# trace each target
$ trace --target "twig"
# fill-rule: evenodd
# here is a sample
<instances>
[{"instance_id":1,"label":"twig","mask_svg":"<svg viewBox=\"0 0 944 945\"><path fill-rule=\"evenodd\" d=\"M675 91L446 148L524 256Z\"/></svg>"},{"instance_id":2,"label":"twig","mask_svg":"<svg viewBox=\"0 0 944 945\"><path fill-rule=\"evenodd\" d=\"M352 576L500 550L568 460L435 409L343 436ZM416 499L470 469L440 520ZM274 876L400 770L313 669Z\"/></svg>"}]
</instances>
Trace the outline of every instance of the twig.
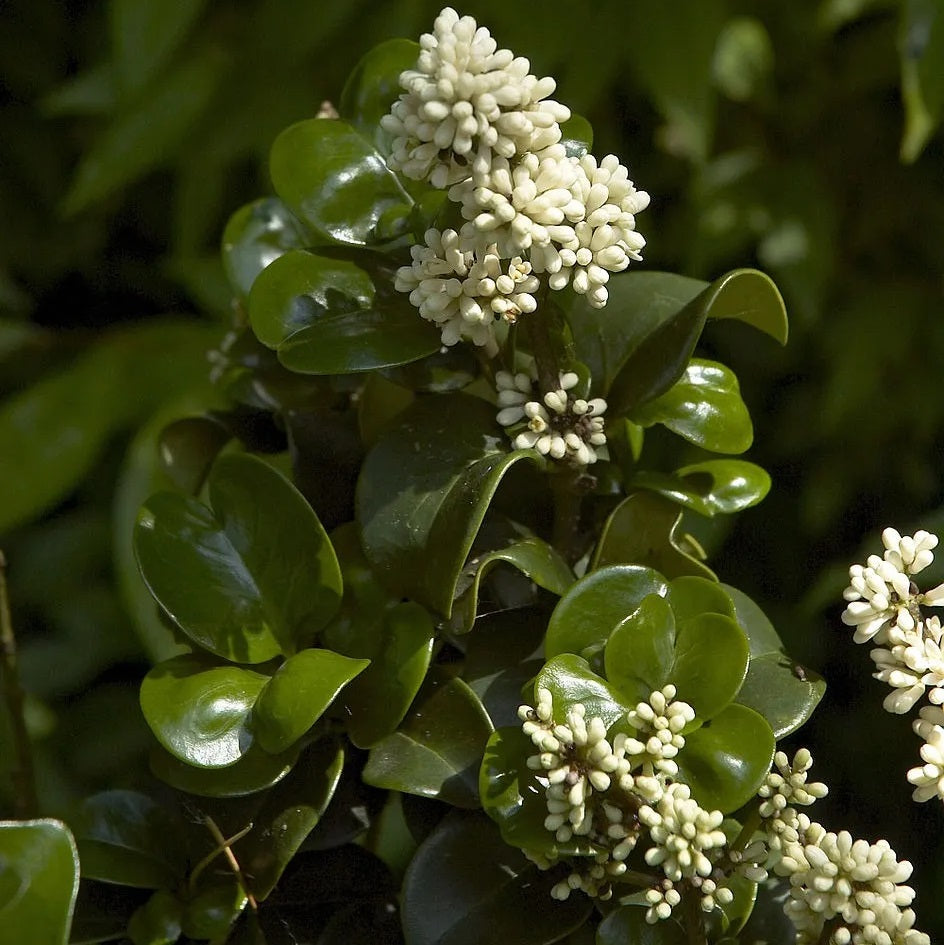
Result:
<instances>
[{"instance_id":1,"label":"twig","mask_svg":"<svg viewBox=\"0 0 944 945\"><path fill-rule=\"evenodd\" d=\"M254 911L258 911L258 904L251 891L247 879L240 866L232 850L231 846L248 833L253 828L251 823L228 839L224 837L218 826L209 815L202 817L202 821L210 833L217 845L192 871L189 882L192 891L195 886L196 880L214 858L222 853L226 859L239 884L246 896L250 907Z\"/></svg>"},{"instance_id":2,"label":"twig","mask_svg":"<svg viewBox=\"0 0 944 945\"><path fill-rule=\"evenodd\" d=\"M25 694L20 684L17 666L17 651L11 616L6 578L6 558L0 550L0 667L0 679L12 729L15 753L15 765L10 775L14 790L14 807L17 817L26 819L34 817L39 813L32 750L24 714Z\"/></svg>"}]
</instances>

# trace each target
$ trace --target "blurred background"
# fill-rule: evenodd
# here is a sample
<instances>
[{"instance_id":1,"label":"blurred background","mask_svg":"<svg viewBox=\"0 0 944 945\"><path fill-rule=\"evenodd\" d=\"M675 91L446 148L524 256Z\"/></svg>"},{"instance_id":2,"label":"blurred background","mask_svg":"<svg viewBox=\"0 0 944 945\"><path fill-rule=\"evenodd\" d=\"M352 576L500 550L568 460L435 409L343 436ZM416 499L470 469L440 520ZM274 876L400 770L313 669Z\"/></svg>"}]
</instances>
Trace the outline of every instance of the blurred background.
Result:
<instances>
[{"instance_id":1,"label":"blurred background","mask_svg":"<svg viewBox=\"0 0 944 945\"><path fill-rule=\"evenodd\" d=\"M755 422L756 444L746 456L769 469L775 483L768 500L712 535L714 569L763 604L796 659L826 676L825 704L794 741L812 747L818 775L832 787L820 819L873 840L882 836L916 865L919 926L944 942L944 812L940 803L913 805L905 775L920 745L907 720L883 713L884 685L872 680L868 647L856 647L839 620L848 565L879 549L882 527L944 529L944 150L938 124L944 108L944 0L744 0L601 0L587 7L551 0L541 5L472 0L463 6L505 46L531 58L533 71L558 77L558 98L592 121L596 154L617 153L653 202L638 223L648 242L644 266L710 279L739 266L757 266L776 279L792 319L787 349L740 325L712 325L703 350L735 368ZM135 575L129 529L139 503L160 481L154 462L155 433L166 421L207 400L207 348L220 339L231 303L218 256L220 233L234 209L271 189L265 171L268 147L279 130L339 96L346 75L366 49L391 36L414 38L432 26L438 2L252 0L0 0L0 546L5 550L31 728L36 740L44 813L61 813L87 793L142 778L149 736L137 708L137 686L150 661L173 646ZM0 720L0 769L10 764L9 733ZM9 811L8 779L0 773L0 814Z\"/></svg>"}]
</instances>

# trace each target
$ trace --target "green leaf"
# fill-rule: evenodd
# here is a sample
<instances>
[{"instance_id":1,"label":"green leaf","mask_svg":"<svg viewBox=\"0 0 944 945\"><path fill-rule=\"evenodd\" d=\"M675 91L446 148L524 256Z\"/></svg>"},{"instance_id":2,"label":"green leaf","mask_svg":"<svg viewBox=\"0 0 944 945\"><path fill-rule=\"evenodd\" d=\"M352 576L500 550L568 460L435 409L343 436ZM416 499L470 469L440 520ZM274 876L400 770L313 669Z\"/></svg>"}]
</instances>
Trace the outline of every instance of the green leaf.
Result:
<instances>
[{"instance_id":1,"label":"green leaf","mask_svg":"<svg viewBox=\"0 0 944 945\"><path fill-rule=\"evenodd\" d=\"M72 822L81 861L83 877L124 885L152 889L172 887L182 879L186 864L183 824L175 814L146 795L126 790L109 790L92 796L84 800Z\"/></svg>"},{"instance_id":2,"label":"green leaf","mask_svg":"<svg viewBox=\"0 0 944 945\"><path fill-rule=\"evenodd\" d=\"M675 617L669 602L657 594L650 594L641 603L636 611L617 626L608 639L604 653L604 662L607 678L629 696L633 703L648 699L652 691L659 689L670 680L675 651L676 626Z\"/></svg>"},{"instance_id":3,"label":"green leaf","mask_svg":"<svg viewBox=\"0 0 944 945\"><path fill-rule=\"evenodd\" d=\"M50 819L21 821L0 821L0 933L10 943L41 942L45 945L67 945L79 880L79 859L72 835L62 822Z\"/></svg>"},{"instance_id":4,"label":"green leaf","mask_svg":"<svg viewBox=\"0 0 944 945\"><path fill-rule=\"evenodd\" d=\"M593 570L574 584L558 603L549 620L545 644L545 652L548 659L567 653L588 656L601 649L615 628L629 615L635 612L644 599L651 594L665 595L667 588L666 580L657 572L647 567L620 564Z\"/></svg>"},{"instance_id":5,"label":"green leaf","mask_svg":"<svg viewBox=\"0 0 944 945\"><path fill-rule=\"evenodd\" d=\"M687 945L689 939L682 926L672 919L652 924L646 922L646 907L638 905L625 905L608 914L599 925L596 938L596 945L662 945Z\"/></svg>"},{"instance_id":6,"label":"green leaf","mask_svg":"<svg viewBox=\"0 0 944 945\"><path fill-rule=\"evenodd\" d=\"M419 43L404 39L392 39L377 45L363 56L349 76L340 97L338 108L341 117L372 143L383 154L389 154L389 134L380 127L380 118L390 111L392 105L403 91L399 83L399 76L405 70L415 68L420 49Z\"/></svg>"},{"instance_id":7,"label":"green leaf","mask_svg":"<svg viewBox=\"0 0 944 945\"><path fill-rule=\"evenodd\" d=\"M728 459L720 459L684 466L670 474L647 471L638 472L627 482L627 488L643 488L659 493L679 505L709 517L719 514L732 514L757 504L768 494L771 479L763 468L747 461Z\"/></svg>"},{"instance_id":8,"label":"green leaf","mask_svg":"<svg viewBox=\"0 0 944 945\"><path fill-rule=\"evenodd\" d=\"M291 654L301 644L307 643L337 610L341 595L341 576L332 546L311 507L290 483L259 458L236 454L219 457L209 476L209 508L191 498L174 493L157 493L140 512L135 533L135 550L141 570L151 592L178 625L200 645L225 658L250 663L262 662L280 653Z\"/></svg>"},{"instance_id":9,"label":"green leaf","mask_svg":"<svg viewBox=\"0 0 944 945\"><path fill-rule=\"evenodd\" d=\"M203 889L187 902L182 919L182 931L189 939L202 940L221 941L248 904L248 896L234 876Z\"/></svg>"},{"instance_id":10,"label":"green leaf","mask_svg":"<svg viewBox=\"0 0 944 945\"><path fill-rule=\"evenodd\" d=\"M572 569L557 551L545 541L533 535L511 541L509 545L480 555L474 555L463 570L465 576L471 571L471 582L457 599L450 626L452 632L463 633L472 630L477 614L478 602L482 581L496 564L503 562L511 565L539 586L559 596L565 593L575 580Z\"/></svg>"},{"instance_id":11,"label":"green leaf","mask_svg":"<svg viewBox=\"0 0 944 945\"><path fill-rule=\"evenodd\" d=\"M674 503L657 494L643 492L630 495L615 508L605 523L591 562L591 568L602 568L626 562L653 568L672 579L688 575L714 579L714 573L691 553L694 549L685 537L677 534L683 515Z\"/></svg>"},{"instance_id":12,"label":"green leaf","mask_svg":"<svg viewBox=\"0 0 944 945\"><path fill-rule=\"evenodd\" d=\"M222 79L225 60L219 48L210 47L194 53L116 116L101 137L82 159L63 204L63 211L69 215L77 214L138 179L167 160L177 150L196 121L206 110Z\"/></svg>"},{"instance_id":13,"label":"green leaf","mask_svg":"<svg viewBox=\"0 0 944 945\"><path fill-rule=\"evenodd\" d=\"M500 929L503 940L518 945L549 945L586 921L593 907L589 898L574 896L563 902L551 900L549 893L560 874L540 871L516 850L506 844L490 820L478 814L454 814L447 817L418 850L405 877L402 898L402 919L405 936L410 945L472 945L495 940L496 929Z\"/></svg>"},{"instance_id":14,"label":"green leaf","mask_svg":"<svg viewBox=\"0 0 944 945\"><path fill-rule=\"evenodd\" d=\"M233 665L220 665L202 656L190 654L176 657L152 668L142 681L140 693L141 708L148 724L163 747L180 760L201 768L221 768L234 764L246 754L255 739L248 721L255 701L269 680L268 676Z\"/></svg>"},{"instance_id":15,"label":"green leaf","mask_svg":"<svg viewBox=\"0 0 944 945\"><path fill-rule=\"evenodd\" d=\"M725 585L697 576L683 576L670 581L666 598L671 605L676 621L680 623L688 619L705 613L720 614L736 620L736 611L734 603Z\"/></svg>"},{"instance_id":16,"label":"green leaf","mask_svg":"<svg viewBox=\"0 0 944 945\"><path fill-rule=\"evenodd\" d=\"M282 201L275 197L265 197L243 206L231 216L224 231L222 242L222 258L226 274L234 290L246 298L258 275L269 265L286 253L311 245L313 237Z\"/></svg>"},{"instance_id":17,"label":"green leaf","mask_svg":"<svg viewBox=\"0 0 944 945\"><path fill-rule=\"evenodd\" d=\"M317 327L347 314L365 314L374 297L374 284L367 272L350 262L322 257L300 249L292 249L273 261L256 279L249 297L249 315L254 333L261 342L271 348L277 348L302 329L313 325Z\"/></svg>"},{"instance_id":18,"label":"green leaf","mask_svg":"<svg viewBox=\"0 0 944 945\"><path fill-rule=\"evenodd\" d=\"M405 230L412 201L377 150L344 121L325 119L309 119L292 125L280 134L273 146L270 158L270 172L276 192L292 212L324 239L337 244L361 246L385 242L400 235ZM391 228L384 225L384 217L400 218Z\"/></svg>"},{"instance_id":19,"label":"green leaf","mask_svg":"<svg viewBox=\"0 0 944 945\"><path fill-rule=\"evenodd\" d=\"M172 892L165 890L158 890L132 915L128 928L128 935L134 945L175 945L181 934L184 905Z\"/></svg>"},{"instance_id":20,"label":"green leaf","mask_svg":"<svg viewBox=\"0 0 944 945\"><path fill-rule=\"evenodd\" d=\"M535 678L534 687L535 697L541 687L550 691L554 705L553 714L555 721L561 723L565 721L567 709L576 703L581 703L585 706L587 719L599 715L607 729L634 707L635 702L591 670L587 661L581 657L567 653L558 656L547 662Z\"/></svg>"},{"instance_id":21,"label":"green leaf","mask_svg":"<svg viewBox=\"0 0 944 945\"><path fill-rule=\"evenodd\" d=\"M753 797L769 770L775 748L774 735L765 719L751 709L733 702L704 725L686 735L686 744L677 757L680 779L691 786L693 796L702 807L727 813L736 810Z\"/></svg>"},{"instance_id":22,"label":"green leaf","mask_svg":"<svg viewBox=\"0 0 944 945\"><path fill-rule=\"evenodd\" d=\"M731 599L735 607L737 621L746 634L750 644L751 659L769 654L780 654L783 650L783 644L779 635L759 606L743 592L731 585L721 584L720 586Z\"/></svg>"},{"instance_id":23,"label":"green leaf","mask_svg":"<svg viewBox=\"0 0 944 945\"><path fill-rule=\"evenodd\" d=\"M281 781L291 770L299 754L299 748L297 744L279 755L272 755L263 751L259 746L254 745L236 762L223 768L200 768L180 760L159 746L155 746L150 755L150 767L154 774L166 783L179 790L200 796L225 798L246 796L263 790Z\"/></svg>"},{"instance_id":24,"label":"green leaf","mask_svg":"<svg viewBox=\"0 0 944 945\"><path fill-rule=\"evenodd\" d=\"M737 378L728 368L716 362L693 358L681 377L673 387L657 398L635 408L631 414L632 421L646 427L660 423L677 434L703 448L717 452L741 453L752 444L753 430L749 414L740 396Z\"/></svg>"},{"instance_id":25,"label":"green leaf","mask_svg":"<svg viewBox=\"0 0 944 945\"><path fill-rule=\"evenodd\" d=\"M461 679L453 679L442 682L433 679L420 694L398 730L372 747L363 775L365 782L381 788L437 799L457 807L479 807L478 774L484 747L492 731L492 725L478 697Z\"/></svg>"},{"instance_id":26,"label":"green leaf","mask_svg":"<svg viewBox=\"0 0 944 945\"><path fill-rule=\"evenodd\" d=\"M778 740L793 732L808 720L825 693L826 683L819 674L795 662L781 651L751 658L746 678L737 696L737 702L754 710L766 719Z\"/></svg>"},{"instance_id":27,"label":"green leaf","mask_svg":"<svg viewBox=\"0 0 944 945\"><path fill-rule=\"evenodd\" d=\"M944 82L941 65L944 60L944 11L939 0L909 0L902 4L899 43L901 62L901 84L902 98L905 109L905 124L901 146L902 160L909 162L916 160L939 125L944 109Z\"/></svg>"},{"instance_id":28,"label":"green leaf","mask_svg":"<svg viewBox=\"0 0 944 945\"><path fill-rule=\"evenodd\" d=\"M108 5L110 33L117 76L123 98L128 101L157 76L185 40L206 4L206 0L184 0L169 5L159 0L110 0Z\"/></svg>"},{"instance_id":29,"label":"green leaf","mask_svg":"<svg viewBox=\"0 0 944 945\"><path fill-rule=\"evenodd\" d=\"M309 747L301 756L289 775L266 794L264 805L252 816L253 829L234 845L235 854L250 882L254 897L261 902L271 894L283 872L308 836L321 819L335 795L345 761L344 748L332 740L324 739Z\"/></svg>"},{"instance_id":30,"label":"green leaf","mask_svg":"<svg viewBox=\"0 0 944 945\"><path fill-rule=\"evenodd\" d=\"M307 649L288 658L266 684L255 703L252 718L252 728L261 747L273 754L283 751L300 738L325 711L345 686L369 665L369 660L352 659L325 649Z\"/></svg>"},{"instance_id":31,"label":"green leaf","mask_svg":"<svg viewBox=\"0 0 944 945\"><path fill-rule=\"evenodd\" d=\"M730 319L743 322L767 334L782 345L787 344L789 327L784 301L776 285L765 273L750 269L740 269L731 271L712 283L713 295L707 310L708 319Z\"/></svg>"},{"instance_id":32,"label":"green leaf","mask_svg":"<svg viewBox=\"0 0 944 945\"><path fill-rule=\"evenodd\" d=\"M481 400L462 393L419 399L400 415L399 421L382 434L364 461L357 493L357 515L366 556L378 577L394 592L416 600L448 618L452 610L457 582L487 509L508 469L523 459L542 466L542 460L534 450L509 452L494 418L494 407ZM434 465L429 462L430 455L438 458Z\"/></svg>"}]
</instances>

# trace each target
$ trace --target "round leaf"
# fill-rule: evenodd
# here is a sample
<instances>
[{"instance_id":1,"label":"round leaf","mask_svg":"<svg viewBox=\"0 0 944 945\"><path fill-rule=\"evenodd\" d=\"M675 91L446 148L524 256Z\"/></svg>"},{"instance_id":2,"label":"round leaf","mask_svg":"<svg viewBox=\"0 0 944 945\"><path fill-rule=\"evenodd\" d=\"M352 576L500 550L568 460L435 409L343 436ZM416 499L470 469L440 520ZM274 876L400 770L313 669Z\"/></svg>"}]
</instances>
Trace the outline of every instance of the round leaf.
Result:
<instances>
[{"instance_id":1,"label":"round leaf","mask_svg":"<svg viewBox=\"0 0 944 945\"><path fill-rule=\"evenodd\" d=\"M693 796L702 807L727 812L736 810L753 797L769 770L775 748L774 735L765 719L751 709L733 703L704 725L686 735L686 744L677 757L680 779L691 786Z\"/></svg>"},{"instance_id":2,"label":"round leaf","mask_svg":"<svg viewBox=\"0 0 944 945\"><path fill-rule=\"evenodd\" d=\"M307 649L287 659L263 688L255 704L252 717L252 729L261 747L268 752L276 754L286 749L301 737L332 703L342 688L368 666L369 660L352 659L325 649Z\"/></svg>"},{"instance_id":3,"label":"round leaf","mask_svg":"<svg viewBox=\"0 0 944 945\"><path fill-rule=\"evenodd\" d=\"M731 514L756 505L767 495L770 487L770 476L760 467L747 461L729 460L712 460L680 468L673 474L643 471L632 476L628 487L642 487L659 493L679 505L709 517L718 514Z\"/></svg>"},{"instance_id":4,"label":"round leaf","mask_svg":"<svg viewBox=\"0 0 944 945\"><path fill-rule=\"evenodd\" d=\"M146 795L126 790L109 790L85 799L72 821L84 877L123 885L153 889L173 887L182 877L186 864L183 840L183 825L171 811Z\"/></svg>"},{"instance_id":5,"label":"round leaf","mask_svg":"<svg viewBox=\"0 0 944 945\"><path fill-rule=\"evenodd\" d=\"M563 903L550 898L549 892L560 873L540 871L517 850L506 844L493 824L481 815L466 814L448 816L418 850L403 881L402 918L406 940L412 945L472 945L495 940L496 930L500 929L502 940L520 945L550 945L587 920L593 905L587 897L572 896Z\"/></svg>"},{"instance_id":6,"label":"round leaf","mask_svg":"<svg viewBox=\"0 0 944 945\"><path fill-rule=\"evenodd\" d=\"M402 212L403 223L413 203L379 153L349 125L339 120L310 119L292 125L280 134L273 145L270 157L270 173L276 191L293 213L323 238L339 244L360 246L386 241L398 236L402 231L385 232L381 224L383 216Z\"/></svg>"},{"instance_id":7,"label":"round leaf","mask_svg":"<svg viewBox=\"0 0 944 945\"><path fill-rule=\"evenodd\" d=\"M670 680L675 657L676 621L670 604L657 594L651 594L643 600L634 613L623 620L609 638L604 653L604 663L608 679L636 702L647 699L652 691L659 689Z\"/></svg>"},{"instance_id":8,"label":"round leaf","mask_svg":"<svg viewBox=\"0 0 944 945\"><path fill-rule=\"evenodd\" d=\"M793 732L807 721L825 693L826 683L817 673L796 663L783 653L774 652L751 658L746 677L737 696L737 702L754 710L766 719L778 740Z\"/></svg>"},{"instance_id":9,"label":"round leaf","mask_svg":"<svg viewBox=\"0 0 944 945\"><path fill-rule=\"evenodd\" d=\"M735 607L725 585L697 576L682 576L669 582L666 598L671 605L677 623L704 613L713 613L735 618Z\"/></svg>"},{"instance_id":10,"label":"round leaf","mask_svg":"<svg viewBox=\"0 0 944 945\"><path fill-rule=\"evenodd\" d=\"M341 596L341 577L334 551L314 512L297 490L269 465L253 456L224 454L213 466L209 479L210 509L193 499L173 493L157 493L142 508L135 531L135 553L148 588L182 630L202 646L229 660L252 663L263 662L282 652L290 654L317 631L336 612Z\"/></svg>"},{"instance_id":11,"label":"round leaf","mask_svg":"<svg viewBox=\"0 0 944 945\"><path fill-rule=\"evenodd\" d=\"M604 679L591 671L586 660L572 654L563 654L548 661L535 678L534 691L544 688L550 691L554 705L553 713L556 721L563 723L568 708L576 703L585 705L587 718L599 716L607 728L626 714L635 703L631 704Z\"/></svg>"},{"instance_id":12,"label":"round leaf","mask_svg":"<svg viewBox=\"0 0 944 945\"><path fill-rule=\"evenodd\" d=\"M707 312L709 319L735 319L746 323L769 335L784 346L788 341L788 319L782 296L773 281L764 272L748 269L739 269L728 273L711 285L717 293Z\"/></svg>"},{"instance_id":13,"label":"round leaf","mask_svg":"<svg viewBox=\"0 0 944 945\"><path fill-rule=\"evenodd\" d=\"M740 396L737 379L731 370L715 362L693 358L679 380L664 394L633 409L630 415L632 421L646 427L659 422L677 434L703 448L717 452L741 453L751 445L753 438L753 429L748 411Z\"/></svg>"},{"instance_id":14,"label":"round leaf","mask_svg":"<svg viewBox=\"0 0 944 945\"><path fill-rule=\"evenodd\" d=\"M737 620L749 640L751 657L782 653L783 646L781 638L759 606L743 592L730 585L722 584L721 586L730 597L735 607Z\"/></svg>"},{"instance_id":15,"label":"round leaf","mask_svg":"<svg viewBox=\"0 0 944 945\"><path fill-rule=\"evenodd\" d=\"M558 603L549 620L545 644L545 653L549 659L564 653L584 654L601 649L615 628L630 614L636 611L643 600L651 594L664 595L667 590L667 584L662 576L651 568L620 564L592 571L574 584Z\"/></svg>"},{"instance_id":16,"label":"round leaf","mask_svg":"<svg viewBox=\"0 0 944 945\"><path fill-rule=\"evenodd\" d=\"M151 669L142 682L140 693L141 706L146 720L160 743L178 759L201 768L221 768L235 763L246 754L254 739L247 722L256 699L268 681L267 676L233 665L217 665L197 655L183 655L164 662Z\"/></svg>"},{"instance_id":17,"label":"round leaf","mask_svg":"<svg viewBox=\"0 0 944 945\"><path fill-rule=\"evenodd\" d=\"M169 890L158 890L132 916L128 926L128 935L134 945L174 945L179 939L184 908L183 903Z\"/></svg>"},{"instance_id":18,"label":"round leaf","mask_svg":"<svg viewBox=\"0 0 944 945\"><path fill-rule=\"evenodd\" d=\"M440 684L432 683L417 699L398 730L377 743L372 749L363 773L364 781L377 787L438 799L457 807L479 807L478 776L483 750L492 730L491 722L476 694L460 679L452 679Z\"/></svg>"},{"instance_id":19,"label":"round leaf","mask_svg":"<svg viewBox=\"0 0 944 945\"><path fill-rule=\"evenodd\" d=\"M201 891L186 904L181 924L183 934L192 939L219 941L231 927L248 903L248 896L234 877L228 881L217 883Z\"/></svg>"}]
</instances>

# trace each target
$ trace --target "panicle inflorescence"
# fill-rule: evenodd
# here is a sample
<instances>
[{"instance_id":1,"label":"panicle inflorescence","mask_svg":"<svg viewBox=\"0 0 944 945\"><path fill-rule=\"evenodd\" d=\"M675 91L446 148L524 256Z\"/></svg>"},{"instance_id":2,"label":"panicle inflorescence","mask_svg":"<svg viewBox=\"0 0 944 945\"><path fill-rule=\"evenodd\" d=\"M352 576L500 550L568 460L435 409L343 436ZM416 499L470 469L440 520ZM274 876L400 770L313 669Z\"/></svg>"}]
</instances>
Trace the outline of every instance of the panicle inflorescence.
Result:
<instances>
[{"instance_id":1,"label":"panicle inflorescence","mask_svg":"<svg viewBox=\"0 0 944 945\"><path fill-rule=\"evenodd\" d=\"M422 315L440 326L446 346L466 339L495 354L495 321L514 323L519 316L536 311L535 294L543 285L557 291L569 285L595 308L606 305L608 278L640 258L645 241L635 228L635 215L648 207L649 195L635 188L627 170L613 154L601 159L564 147L561 123L571 118L569 109L549 97L555 90L555 80L532 75L529 61L497 46L487 29L447 6L435 20L433 32L422 36L416 65L400 74L401 95L380 123L392 138L388 165L405 176L445 190L465 221L459 230L427 231L424 247L414 247L412 264L399 269L396 288L407 293Z\"/></svg>"}]
</instances>

